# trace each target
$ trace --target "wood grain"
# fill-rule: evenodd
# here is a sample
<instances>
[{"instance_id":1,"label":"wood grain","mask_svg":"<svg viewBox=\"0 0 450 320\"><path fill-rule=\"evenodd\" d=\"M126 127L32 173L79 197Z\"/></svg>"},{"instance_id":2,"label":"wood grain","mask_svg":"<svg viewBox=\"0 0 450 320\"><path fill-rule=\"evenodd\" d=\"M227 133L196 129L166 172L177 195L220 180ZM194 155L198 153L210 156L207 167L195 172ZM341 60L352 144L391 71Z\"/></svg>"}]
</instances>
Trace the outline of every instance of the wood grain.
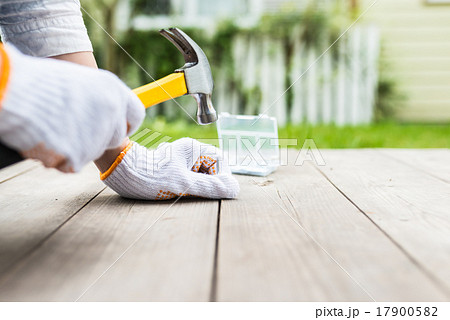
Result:
<instances>
[{"instance_id":1,"label":"wood grain","mask_svg":"<svg viewBox=\"0 0 450 320\"><path fill-rule=\"evenodd\" d=\"M39 165L39 167L0 184L0 274L36 247L104 188L98 177L98 171L92 166L88 166L80 174L64 174L54 170L46 169ZM24 167L31 163L23 162Z\"/></svg>"},{"instance_id":2,"label":"wood grain","mask_svg":"<svg viewBox=\"0 0 450 320\"><path fill-rule=\"evenodd\" d=\"M18 267L2 278L0 289L0 301L73 301L81 297L81 301L209 301L213 269L218 209L218 201L196 200L181 200L172 206L172 202L139 202L123 199L108 189L95 199L75 216ZM114 265L114 263L131 245L131 247ZM97 281L105 270L108 271Z\"/></svg>"},{"instance_id":3,"label":"wood grain","mask_svg":"<svg viewBox=\"0 0 450 320\"><path fill-rule=\"evenodd\" d=\"M445 171L448 165L446 150L322 150L327 166L284 166L267 178L240 176L241 192L237 200L209 201L199 199L176 202L147 202L122 199L109 189L104 190L95 168L91 165L78 175L66 175L40 167L13 167L0 171L0 177L7 177L0 186L0 301L88 301L371 301L371 297L378 301L450 301L450 210L450 185ZM219 222L218 251L215 250Z\"/></svg>"},{"instance_id":4,"label":"wood grain","mask_svg":"<svg viewBox=\"0 0 450 320\"><path fill-rule=\"evenodd\" d=\"M402 163L406 164L420 171L428 173L436 178L444 181L450 183L450 149L423 149L419 150L413 149L382 149L378 151L385 155L396 159Z\"/></svg>"},{"instance_id":5,"label":"wood grain","mask_svg":"<svg viewBox=\"0 0 450 320\"><path fill-rule=\"evenodd\" d=\"M417 169L386 156L375 150L327 150L322 153L327 163L327 167L318 167L325 175L381 229L406 252L427 272L430 277L450 295L450 260L450 185ZM420 159L420 151L412 158Z\"/></svg>"},{"instance_id":6,"label":"wood grain","mask_svg":"<svg viewBox=\"0 0 450 320\"><path fill-rule=\"evenodd\" d=\"M0 170L0 183L4 182L22 174L31 170L35 168L40 167L39 166L38 162L31 160L26 160L7 167Z\"/></svg>"},{"instance_id":7,"label":"wood grain","mask_svg":"<svg viewBox=\"0 0 450 320\"><path fill-rule=\"evenodd\" d=\"M317 171L309 165L299 167L291 166L279 168L277 172L268 178L240 177L242 192L238 200L222 203L219 237L217 297L222 301L371 301L371 296L378 301L398 301L445 300L446 296L411 260Z\"/></svg>"}]
</instances>

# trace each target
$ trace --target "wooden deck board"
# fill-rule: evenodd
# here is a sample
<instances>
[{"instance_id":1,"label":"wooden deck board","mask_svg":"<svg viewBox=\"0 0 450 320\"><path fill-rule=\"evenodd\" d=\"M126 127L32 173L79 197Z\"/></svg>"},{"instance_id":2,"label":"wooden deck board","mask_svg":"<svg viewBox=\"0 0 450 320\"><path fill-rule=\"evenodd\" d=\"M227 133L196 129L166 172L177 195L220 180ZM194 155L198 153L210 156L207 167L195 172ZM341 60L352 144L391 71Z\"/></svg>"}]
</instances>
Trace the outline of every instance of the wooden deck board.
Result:
<instances>
[{"instance_id":1,"label":"wooden deck board","mask_svg":"<svg viewBox=\"0 0 450 320\"><path fill-rule=\"evenodd\" d=\"M27 161L22 161L3 169L4 170L0 170L0 183L2 183L6 181L16 177L29 171L38 167L40 167L38 163L32 160L25 160Z\"/></svg>"},{"instance_id":2,"label":"wooden deck board","mask_svg":"<svg viewBox=\"0 0 450 320\"><path fill-rule=\"evenodd\" d=\"M242 191L239 201L224 202L221 210L219 240L217 296L219 300L234 301L371 301L372 297L378 301L405 300L409 301L436 300L445 300L445 294L405 256L401 250L393 243L369 220L331 185L320 173L310 166L305 165L301 167L282 167L267 179L240 177ZM302 226L297 225L292 219Z\"/></svg>"},{"instance_id":3,"label":"wooden deck board","mask_svg":"<svg viewBox=\"0 0 450 320\"><path fill-rule=\"evenodd\" d=\"M0 274L31 250L37 246L102 190L105 186L98 180L98 173L93 166L88 166L80 174L64 174L38 166L39 167L0 184L0 201L1 205L0 224Z\"/></svg>"},{"instance_id":4,"label":"wooden deck board","mask_svg":"<svg viewBox=\"0 0 450 320\"><path fill-rule=\"evenodd\" d=\"M383 150L378 150L385 155L396 159L401 162L411 166L416 169L428 173L436 178L444 181L450 183L450 149L424 149L420 150L408 149L391 149Z\"/></svg>"},{"instance_id":5,"label":"wooden deck board","mask_svg":"<svg viewBox=\"0 0 450 320\"><path fill-rule=\"evenodd\" d=\"M24 162L0 171L0 301L169 301L371 301L371 296L378 301L450 300L450 255L450 195L448 150L321 150L327 165L320 168L311 165L280 167L277 172L265 178L240 176L241 192L237 200L212 201L183 199L176 203L136 201L121 199L99 181L96 169L91 165L77 175L64 175L31 162Z\"/></svg>"},{"instance_id":6,"label":"wooden deck board","mask_svg":"<svg viewBox=\"0 0 450 320\"><path fill-rule=\"evenodd\" d=\"M138 202L121 198L108 189L101 194L60 229L56 234L11 272L1 278L0 301L74 301L80 298L80 301L160 301L178 300L187 301L209 301L213 268L218 208L218 201L181 200L172 206L172 202ZM111 265L113 265L104 276L97 280ZM130 246L125 255L114 263Z\"/></svg>"},{"instance_id":7,"label":"wooden deck board","mask_svg":"<svg viewBox=\"0 0 450 320\"><path fill-rule=\"evenodd\" d=\"M415 263L421 266L435 282L450 295L450 269L443 266L450 266L450 185L423 172L393 159L376 150L327 150L322 153L327 162L327 166L318 168L356 205L384 232L414 259Z\"/></svg>"}]
</instances>

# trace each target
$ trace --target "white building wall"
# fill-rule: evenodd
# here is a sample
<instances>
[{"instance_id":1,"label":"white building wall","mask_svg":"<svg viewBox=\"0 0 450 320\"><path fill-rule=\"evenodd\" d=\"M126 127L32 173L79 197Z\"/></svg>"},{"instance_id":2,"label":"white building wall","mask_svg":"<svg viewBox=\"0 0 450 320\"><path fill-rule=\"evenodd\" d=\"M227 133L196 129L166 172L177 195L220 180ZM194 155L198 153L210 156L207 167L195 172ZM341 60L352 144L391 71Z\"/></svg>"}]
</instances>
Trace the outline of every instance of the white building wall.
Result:
<instances>
[{"instance_id":1,"label":"white building wall","mask_svg":"<svg viewBox=\"0 0 450 320\"><path fill-rule=\"evenodd\" d=\"M380 0L368 11L364 19L379 26L383 43L385 60L388 66L387 75L397 81L400 90L406 97L405 106L398 111L398 117L406 121L423 122L450 122L450 1L446 0L447 4L428 5L426 0ZM362 9L367 8L374 0L361 0Z\"/></svg>"}]
</instances>

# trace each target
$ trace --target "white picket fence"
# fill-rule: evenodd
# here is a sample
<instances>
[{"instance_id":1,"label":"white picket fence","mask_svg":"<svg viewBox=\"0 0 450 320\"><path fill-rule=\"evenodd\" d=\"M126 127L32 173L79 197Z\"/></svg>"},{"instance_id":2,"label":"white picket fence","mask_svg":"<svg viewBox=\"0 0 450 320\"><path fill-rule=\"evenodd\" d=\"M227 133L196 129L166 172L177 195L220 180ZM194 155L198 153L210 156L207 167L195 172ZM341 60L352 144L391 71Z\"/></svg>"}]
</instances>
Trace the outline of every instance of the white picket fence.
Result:
<instances>
[{"instance_id":1,"label":"white picket fence","mask_svg":"<svg viewBox=\"0 0 450 320\"><path fill-rule=\"evenodd\" d=\"M376 96L378 79L379 33L375 26L353 28L335 44L333 48L325 52L329 44L319 48L306 48L300 40L294 44L293 57L289 80L293 87L287 88L285 81L288 70L281 40L238 37L234 40L233 48L234 66L234 79L228 79L230 74L215 69L215 82L214 103L218 111L225 111L235 114L265 114L276 117L280 126L290 123L298 123L307 122L313 124L323 123L348 124L354 125L372 122ZM253 92L260 92L260 99L242 101L242 92ZM292 90L292 103L289 111L288 108L286 90ZM235 83L234 87L230 85L231 80Z\"/></svg>"}]
</instances>

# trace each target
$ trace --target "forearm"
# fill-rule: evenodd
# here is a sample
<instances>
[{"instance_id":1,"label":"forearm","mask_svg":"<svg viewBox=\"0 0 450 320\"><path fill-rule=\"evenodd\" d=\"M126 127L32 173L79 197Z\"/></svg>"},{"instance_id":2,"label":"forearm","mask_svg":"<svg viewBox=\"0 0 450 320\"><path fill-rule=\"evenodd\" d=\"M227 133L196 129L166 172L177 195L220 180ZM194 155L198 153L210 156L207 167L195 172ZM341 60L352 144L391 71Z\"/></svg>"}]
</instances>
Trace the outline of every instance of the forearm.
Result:
<instances>
[{"instance_id":1,"label":"forearm","mask_svg":"<svg viewBox=\"0 0 450 320\"><path fill-rule=\"evenodd\" d=\"M75 52L77 53L72 53L55 56L51 58L67 61L94 68L97 68L97 65L94 56L92 52ZM94 162L99 170L102 172L104 172L108 170L122 150L127 146L130 140L127 137L122 144L118 147L113 149L107 150L105 152L101 157Z\"/></svg>"},{"instance_id":2,"label":"forearm","mask_svg":"<svg viewBox=\"0 0 450 320\"><path fill-rule=\"evenodd\" d=\"M51 58L62 60L82 65L94 68L97 68L97 64L94 56L92 52L76 52L72 53L69 53L60 55L52 56Z\"/></svg>"},{"instance_id":3,"label":"forearm","mask_svg":"<svg viewBox=\"0 0 450 320\"><path fill-rule=\"evenodd\" d=\"M63 60L90 67L97 68L90 41L82 17L79 0L66 1L32 0L17 0L0 5L0 30L2 34L2 42L10 43L17 47L21 52L31 56L46 57ZM129 141L127 137L121 146L116 149L106 151L104 155L94 162L102 172L106 171Z\"/></svg>"}]
</instances>

